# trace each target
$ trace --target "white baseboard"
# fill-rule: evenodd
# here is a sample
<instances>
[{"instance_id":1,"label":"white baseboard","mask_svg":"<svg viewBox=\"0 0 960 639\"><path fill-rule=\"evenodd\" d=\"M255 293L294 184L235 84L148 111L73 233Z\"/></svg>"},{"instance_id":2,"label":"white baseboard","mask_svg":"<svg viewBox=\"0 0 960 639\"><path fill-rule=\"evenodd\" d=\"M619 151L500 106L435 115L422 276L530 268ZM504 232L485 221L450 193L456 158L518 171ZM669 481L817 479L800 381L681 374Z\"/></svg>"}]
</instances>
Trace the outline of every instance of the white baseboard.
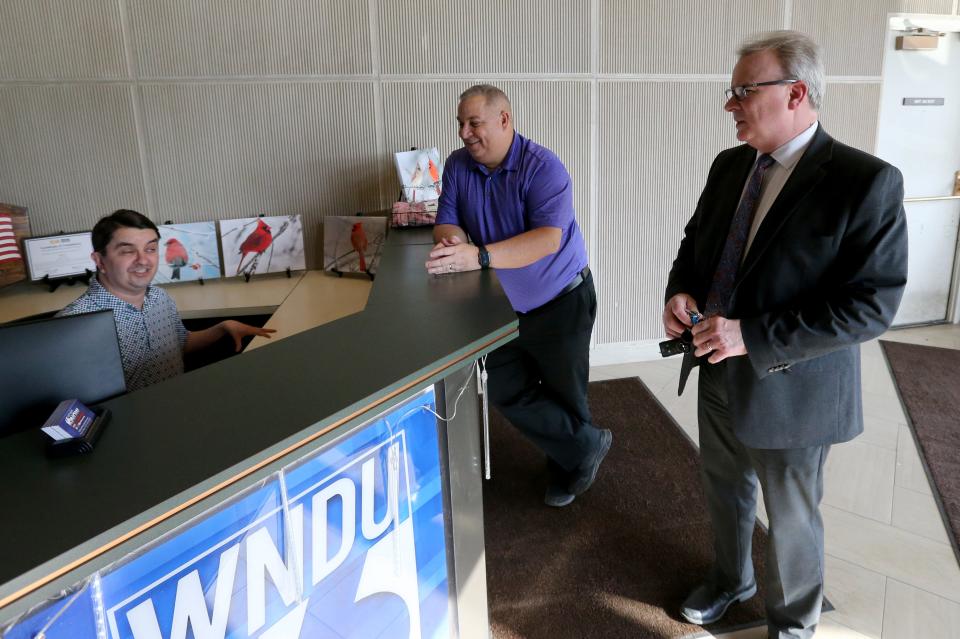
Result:
<instances>
[{"instance_id":1,"label":"white baseboard","mask_svg":"<svg viewBox=\"0 0 960 639\"><path fill-rule=\"evenodd\" d=\"M630 342L625 342L595 345L590 352L590 366L600 366L661 360L658 343L663 340L655 339Z\"/></svg>"}]
</instances>

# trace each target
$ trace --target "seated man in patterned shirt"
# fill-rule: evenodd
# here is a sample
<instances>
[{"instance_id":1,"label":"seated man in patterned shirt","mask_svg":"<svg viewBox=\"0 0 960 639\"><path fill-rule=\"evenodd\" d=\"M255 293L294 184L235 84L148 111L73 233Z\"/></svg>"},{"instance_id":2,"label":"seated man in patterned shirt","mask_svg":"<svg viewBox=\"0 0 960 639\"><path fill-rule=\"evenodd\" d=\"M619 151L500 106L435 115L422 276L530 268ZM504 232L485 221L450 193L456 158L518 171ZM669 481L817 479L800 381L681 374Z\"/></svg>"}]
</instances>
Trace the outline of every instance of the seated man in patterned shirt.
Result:
<instances>
[{"instance_id":1,"label":"seated man in patterned shirt","mask_svg":"<svg viewBox=\"0 0 960 639\"><path fill-rule=\"evenodd\" d=\"M158 269L160 235L155 223L136 211L121 209L99 220L92 231L93 259L97 267L97 273L86 292L56 315L61 316L111 309L114 313L127 391L133 391L178 375L184 372L183 354L201 349L228 335L234 340L238 353L244 337L258 335L269 338L275 330L255 327L229 319L202 331L189 331L184 327L174 302L164 290L150 284Z\"/></svg>"}]
</instances>

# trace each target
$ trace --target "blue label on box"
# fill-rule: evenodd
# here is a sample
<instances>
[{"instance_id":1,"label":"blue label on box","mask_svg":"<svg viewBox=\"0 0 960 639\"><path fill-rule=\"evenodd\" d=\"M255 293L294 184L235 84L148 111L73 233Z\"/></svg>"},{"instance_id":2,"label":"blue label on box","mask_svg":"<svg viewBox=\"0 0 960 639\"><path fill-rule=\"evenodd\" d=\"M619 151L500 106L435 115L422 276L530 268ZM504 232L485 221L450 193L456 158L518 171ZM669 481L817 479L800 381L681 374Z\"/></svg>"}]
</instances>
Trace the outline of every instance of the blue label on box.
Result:
<instances>
[{"instance_id":1,"label":"blue label on box","mask_svg":"<svg viewBox=\"0 0 960 639\"><path fill-rule=\"evenodd\" d=\"M63 418L62 426L69 432L77 436L81 436L85 434L94 418L93 412L78 401L74 400Z\"/></svg>"},{"instance_id":2,"label":"blue label on box","mask_svg":"<svg viewBox=\"0 0 960 639\"><path fill-rule=\"evenodd\" d=\"M42 430L55 439L65 439L83 436L89 429L95 418L94 412L78 400L72 399L61 402L43 425Z\"/></svg>"}]
</instances>

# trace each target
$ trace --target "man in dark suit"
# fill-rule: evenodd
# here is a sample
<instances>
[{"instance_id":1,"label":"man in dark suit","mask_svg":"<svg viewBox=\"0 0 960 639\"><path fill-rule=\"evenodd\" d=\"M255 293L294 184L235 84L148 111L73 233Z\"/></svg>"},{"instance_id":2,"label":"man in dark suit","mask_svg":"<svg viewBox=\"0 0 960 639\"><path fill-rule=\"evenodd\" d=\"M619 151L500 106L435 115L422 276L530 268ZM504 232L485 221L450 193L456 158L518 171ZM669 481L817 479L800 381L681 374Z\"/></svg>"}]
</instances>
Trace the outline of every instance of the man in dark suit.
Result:
<instances>
[{"instance_id":1,"label":"man in dark suit","mask_svg":"<svg viewBox=\"0 0 960 639\"><path fill-rule=\"evenodd\" d=\"M907 243L901 174L894 166L833 140L817 122L824 90L824 71L819 49L805 34L783 30L755 38L741 47L724 108L733 115L740 146L721 152L714 161L694 215L688 223L668 281L663 321L668 336L678 337L689 328L695 350L685 355L680 392L691 367L699 364L698 415L704 486L714 531L715 559L711 570L683 603L681 614L692 623L705 624L718 620L730 605L753 596L756 590L751 553L758 483L762 487L770 533L766 576L768 636L773 637L812 637L818 622L823 594L823 527L820 512L824 465L831 444L850 440L862 431L859 344L880 335L892 322L906 282Z\"/></svg>"}]
</instances>

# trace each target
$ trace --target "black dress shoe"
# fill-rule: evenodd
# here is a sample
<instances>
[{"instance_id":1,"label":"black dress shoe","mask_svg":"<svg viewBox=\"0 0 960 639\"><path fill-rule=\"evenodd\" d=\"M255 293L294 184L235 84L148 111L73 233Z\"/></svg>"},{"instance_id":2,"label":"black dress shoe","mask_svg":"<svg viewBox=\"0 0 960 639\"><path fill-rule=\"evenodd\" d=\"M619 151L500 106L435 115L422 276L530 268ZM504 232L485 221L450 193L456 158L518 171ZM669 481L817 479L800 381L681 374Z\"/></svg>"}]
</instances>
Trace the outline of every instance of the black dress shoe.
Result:
<instances>
[{"instance_id":1,"label":"black dress shoe","mask_svg":"<svg viewBox=\"0 0 960 639\"><path fill-rule=\"evenodd\" d=\"M571 480L569 486L569 492L575 495L580 495L590 488L595 479L601 463L611 447L612 441L612 432L608 429L603 429L599 431L600 437L598 446L580 465L571 475Z\"/></svg>"},{"instance_id":2,"label":"black dress shoe","mask_svg":"<svg viewBox=\"0 0 960 639\"><path fill-rule=\"evenodd\" d=\"M544 501L546 505L557 508L566 506L574 501L575 495L571 494L568 488L570 481L570 474L554 461L548 459L547 464L547 486Z\"/></svg>"},{"instance_id":3,"label":"black dress shoe","mask_svg":"<svg viewBox=\"0 0 960 639\"><path fill-rule=\"evenodd\" d=\"M756 592L757 588L755 583L735 592L719 591L711 584L700 584L685 600L680 611L683 618L693 624L704 625L713 623L721 619L732 604L749 600Z\"/></svg>"},{"instance_id":4,"label":"black dress shoe","mask_svg":"<svg viewBox=\"0 0 960 639\"><path fill-rule=\"evenodd\" d=\"M566 506L574 501L575 495L569 493L565 484L555 483L552 482L548 484L545 495L544 502L546 505L557 508Z\"/></svg>"}]
</instances>

